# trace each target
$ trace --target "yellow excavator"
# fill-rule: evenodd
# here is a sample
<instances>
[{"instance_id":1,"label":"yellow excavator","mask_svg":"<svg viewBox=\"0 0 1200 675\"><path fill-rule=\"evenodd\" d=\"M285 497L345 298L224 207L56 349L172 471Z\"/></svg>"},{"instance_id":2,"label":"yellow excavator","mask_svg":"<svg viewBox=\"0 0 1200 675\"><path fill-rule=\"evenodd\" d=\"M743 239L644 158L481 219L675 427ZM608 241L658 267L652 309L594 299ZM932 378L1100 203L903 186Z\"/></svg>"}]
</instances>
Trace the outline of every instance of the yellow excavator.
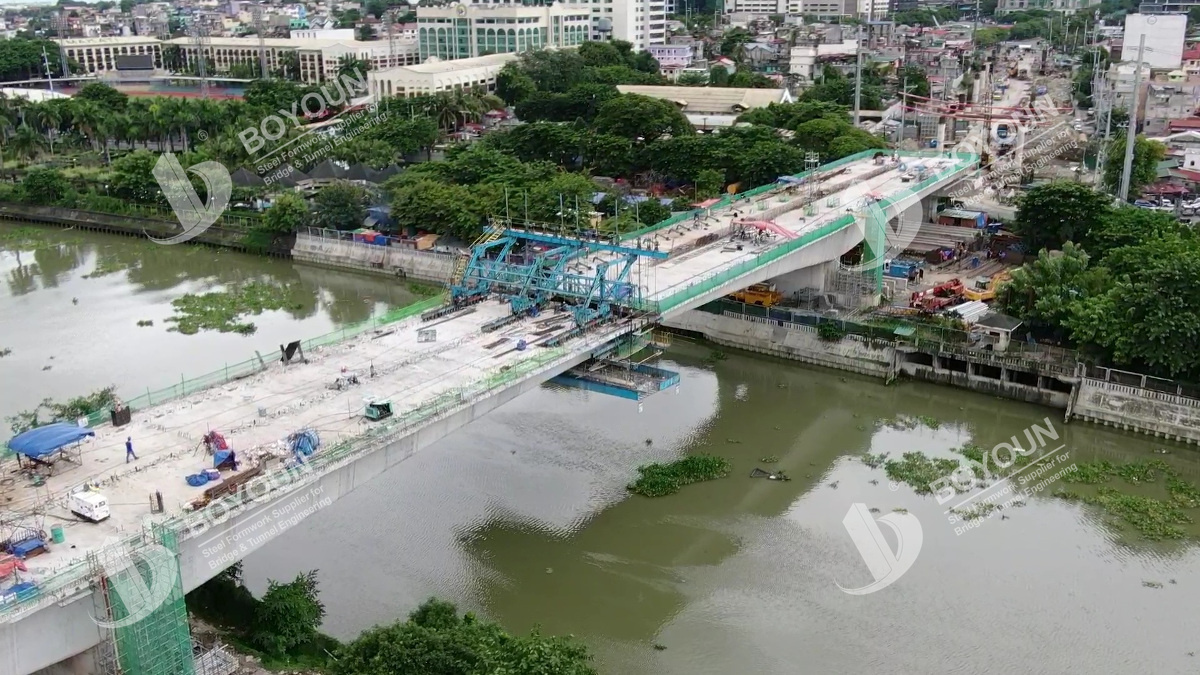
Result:
<instances>
[{"instance_id":1,"label":"yellow excavator","mask_svg":"<svg viewBox=\"0 0 1200 675\"><path fill-rule=\"evenodd\" d=\"M730 299L747 304L768 307L772 306L780 302L783 298L783 294L777 291L773 285L769 284L755 284L744 290L733 293L728 296Z\"/></svg>"},{"instance_id":2,"label":"yellow excavator","mask_svg":"<svg viewBox=\"0 0 1200 675\"><path fill-rule=\"evenodd\" d=\"M964 292L964 297L970 301L976 301L991 302L995 297L997 291L1001 284L1011 279L1011 275L1006 271L1002 271L990 277L981 277L975 280L974 284Z\"/></svg>"}]
</instances>

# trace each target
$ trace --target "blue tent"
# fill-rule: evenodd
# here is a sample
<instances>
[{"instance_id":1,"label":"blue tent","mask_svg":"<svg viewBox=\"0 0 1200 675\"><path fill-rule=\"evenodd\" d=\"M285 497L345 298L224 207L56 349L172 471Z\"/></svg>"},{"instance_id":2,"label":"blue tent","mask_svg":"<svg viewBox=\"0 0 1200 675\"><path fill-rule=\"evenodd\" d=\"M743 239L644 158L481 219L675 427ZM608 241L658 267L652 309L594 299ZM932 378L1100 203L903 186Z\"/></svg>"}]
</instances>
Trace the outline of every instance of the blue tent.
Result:
<instances>
[{"instance_id":1,"label":"blue tent","mask_svg":"<svg viewBox=\"0 0 1200 675\"><path fill-rule=\"evenodd\" d=\"M10 449L16 453L32 458L39 458L53 453L61 448L78 442L86 437L96 436L92 429L63 422L59 422L30 430L22 433L9 440L7 444Z\"/></svg>"}]
</instances>

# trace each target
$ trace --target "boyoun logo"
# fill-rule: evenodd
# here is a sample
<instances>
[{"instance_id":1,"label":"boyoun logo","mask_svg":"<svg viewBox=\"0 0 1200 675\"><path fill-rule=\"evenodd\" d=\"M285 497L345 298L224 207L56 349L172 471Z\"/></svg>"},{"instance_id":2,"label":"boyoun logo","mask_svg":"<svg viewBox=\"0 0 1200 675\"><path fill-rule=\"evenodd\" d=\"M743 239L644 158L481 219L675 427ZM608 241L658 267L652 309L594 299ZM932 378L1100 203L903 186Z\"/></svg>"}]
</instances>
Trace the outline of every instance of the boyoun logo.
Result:
<instances>
[{"instance_id":1,"label":"boyoun logo","mask_svg":"<svg viewBox=\"0 0 1200 675\"><path fill-rule=\"evenodd\" d=\"M182 233L163 239L149 237L157 243L170 245L181 243L194 239L212 226L228 206L232 191L232 181L228 170L218 162L208 161L191 166L185 171L173 153L166 153L160 156L152 171L163 193L183 228ZM196 175L204 182L208 202L201 199L188 176L188 172Z\"/></svg>"}]
</instances>

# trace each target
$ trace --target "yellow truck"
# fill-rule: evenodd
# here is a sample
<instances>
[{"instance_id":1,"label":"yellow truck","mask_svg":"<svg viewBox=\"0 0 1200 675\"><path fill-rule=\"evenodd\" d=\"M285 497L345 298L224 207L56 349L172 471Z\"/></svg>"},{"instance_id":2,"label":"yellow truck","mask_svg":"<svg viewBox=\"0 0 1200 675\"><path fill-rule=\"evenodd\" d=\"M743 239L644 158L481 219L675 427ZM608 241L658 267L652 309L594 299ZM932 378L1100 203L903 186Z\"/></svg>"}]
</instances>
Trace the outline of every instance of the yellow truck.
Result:
<instances>
[{"instance_id":1,"label":"yellow truck","mask_svg":"<svg viewBox=\"0 0 1200 675\"><path fill-rule=\"evenodd\" d=\"M783 298L783 294L777 291L773 285L769 284L755 284L743 290L730 294L728 297L733 300L747 304L769 307L779 303Z\"/></svg>"},{"instance_id":2,"label":"yellow truck","mask_svg":"<svg viewBox=\"0 0 1200 675\"><path fill-rule=\"evenodd\" d=\"M964 297L970 301L978 301L989 302L993 300L1000 285L1010 279L1011 275L1006 271L1002 271L990 277L981 277L975 280L971 287L967 288L964 293Z\"/></svg>"}]
</instances>

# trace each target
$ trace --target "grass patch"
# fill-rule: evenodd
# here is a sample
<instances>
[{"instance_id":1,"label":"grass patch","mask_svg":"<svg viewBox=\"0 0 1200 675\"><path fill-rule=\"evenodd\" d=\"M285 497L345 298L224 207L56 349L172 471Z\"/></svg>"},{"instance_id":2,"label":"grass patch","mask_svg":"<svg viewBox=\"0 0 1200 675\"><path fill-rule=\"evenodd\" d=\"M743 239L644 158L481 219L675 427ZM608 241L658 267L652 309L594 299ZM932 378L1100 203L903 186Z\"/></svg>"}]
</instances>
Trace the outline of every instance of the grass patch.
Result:
<instances>
[{"instance_id":1,"label":"grass patch","mask_svg":"<svg viewBox=\"0 0 1200 675\"><path fill-rule=\"evenodd\" d=\"M638 468L639 478L627 486L628 491L647 497L658 497L673 494L687 484L727 477L732 467L726 459L707 454L690 456L667 464L649 464Z\"/></svg>"},{"instance_id":2,"label":"grass patch","mask_svg":"<svg viewBox=\"0 0 1200 675\"><path fill-rule=\"evenodd\" d=\"M302 309L301 304L289 299L287 288L260 282L250 282L226 291L200 294L187 294L171 302L177 314L166 320L176 325L169 329L189 336L203 330L214 330L225 333L231 332L251 336L257 329L253 323L239 321L246 314L258 315L267 310Z\"/></svg>"},{"instance_id":3,"label":"grass patch","mask_svg":"<svg viewBox=\"0 0 1200 675\"><path fill-rule=\"evenodd\" d=\"M154 325L153 320L139 320L136 325L139 327L149 327Z\"/></svg>"},{"instance_id":4,"label":"grass patch","mask_svg":"<svg viewBox=\"0 0 1200 675\"><path fill-rule=\"evenodd\" d=\"M950 475L958 468L960 463L954 459L932 459L919 452L904 453L901 460L889 460L885 462L884 467L889 479L896 482L902 482L912 487L917 494L932 494L931 484L935 481Z\"/></svg>"}]
</instances>

